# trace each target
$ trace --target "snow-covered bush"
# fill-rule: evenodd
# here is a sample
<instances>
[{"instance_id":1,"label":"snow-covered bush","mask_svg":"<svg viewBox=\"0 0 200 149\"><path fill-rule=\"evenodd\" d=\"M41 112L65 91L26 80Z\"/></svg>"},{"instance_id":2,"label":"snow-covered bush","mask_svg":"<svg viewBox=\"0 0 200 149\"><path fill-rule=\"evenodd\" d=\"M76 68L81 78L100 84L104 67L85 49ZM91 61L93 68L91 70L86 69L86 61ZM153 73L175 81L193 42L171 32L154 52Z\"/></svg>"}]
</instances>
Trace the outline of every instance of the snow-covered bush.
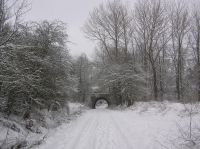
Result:
<instances>
[{"instance_id":1,"label":"snow-covered bush","mask_svg":"<svg viewBox=\"0 0 200 149\"><path fill-rule=\"evenodd\" d=\"M57 103L62 106L58 107L61 108L69 98L70 94L76 84L74 77L71 76L71 72L72 68L71 61L66 45L66 41L67 35L65 31L65 24L59 21L47 22L49 21L44 21L40 23L33 23L28 26L23 26L19 29L17 38L11 43L6 46L0 47L2 60L0 64L2 70L0 73L0 79L2 83L1 88L1 96L7 100L3 112L6 112L8 115L12 113L19 114L30 113L36 111L36 109L49 109L51 105Z\"/></svg>"},{"instance_id":2,"label":"snow-covered bush","mask_svg":"<svg viewBox=\"0 0 200 149\"><path fill-rule=\"evenodd\" d=\"M148 91L146 87L145 86L145 78L144 73L140 66L139 65L135 65L130 61L129 63L117 64L110 65L103 70L104 71L101 80L102 81L104 82L103 87L109 89L109 95L110 93L112 99L117 101L114 102L117 104L125 104L129 106L133 104L134 101L143 99L146 94L147 96Z\"/></svg>"}]
</instances>

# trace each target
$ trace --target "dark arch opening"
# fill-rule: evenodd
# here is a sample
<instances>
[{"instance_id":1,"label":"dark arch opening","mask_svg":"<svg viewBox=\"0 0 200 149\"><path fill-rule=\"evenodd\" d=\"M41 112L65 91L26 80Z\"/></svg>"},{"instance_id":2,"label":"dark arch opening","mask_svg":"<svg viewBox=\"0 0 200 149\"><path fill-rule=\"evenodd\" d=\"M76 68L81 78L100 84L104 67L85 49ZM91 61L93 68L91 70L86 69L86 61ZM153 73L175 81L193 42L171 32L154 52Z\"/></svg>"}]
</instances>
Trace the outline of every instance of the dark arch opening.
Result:
<instances>
[{"instance_id":1,"label":"dark arch opening","mask_svg":"<svg viewBox=\"0 0 200 149\"><path fill-rule=\"evenodd\" d=\"M99 109L99 108L103 109L108 108L110 104L108 100L104 97L98 97L100 98L96 98L93 104L93 109Z\"/></svg>"}]
</instances>

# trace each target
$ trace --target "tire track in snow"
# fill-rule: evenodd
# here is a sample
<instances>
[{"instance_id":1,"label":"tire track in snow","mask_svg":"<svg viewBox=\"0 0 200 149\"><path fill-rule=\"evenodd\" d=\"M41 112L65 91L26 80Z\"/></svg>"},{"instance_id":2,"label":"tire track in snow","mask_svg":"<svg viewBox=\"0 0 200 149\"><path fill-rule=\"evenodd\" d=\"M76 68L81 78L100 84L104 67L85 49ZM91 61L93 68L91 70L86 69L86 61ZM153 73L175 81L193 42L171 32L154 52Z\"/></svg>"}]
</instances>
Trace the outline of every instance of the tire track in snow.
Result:
<instances>
[{"instance_id":1,"label":"tire track in snow","mask_svg":"<svg viewBox=\"0 0 200 149\"><path fill-rule=\"evenodd\" d=\"M95 141L94 141L95 143L93 149L97 149L101 148L104 149L104 147L105 143L106 143L104 138L108 138L107 137L106 135L108 134L104 131L107 131L106 124L107 124L107 120L104 119L104 123L102 125L102 114L98 111L97 112L98 119L97 120L97 125L95 133Z\"/></svg>"},{"instance_id":2,"label":"tire track in snow","mask_svg":"<svg viewBox=\"0 0 200 149\"><path fill-rule=\"evenodd\" d=\"M116 132L118 132L118 136L120 137L120 140L118 141L123 140L123 144L125 144L126 148L127 149L134 149L134 147L132 145L131 141L128 140L131 138L128 138L132 135L126 135L131 133L128 131L128 129L124 131L122 128L124 128L124 124L126 123L121 122L121 124L123 124L123 127L118 124L118 122L119 120L116 120L113 116L112 114L112 110L110 113L110 117L112 120L112 124L114 124L114 127L112 127L116 129ZM125 149L124 147L121 149ZM120 122L121 120L120 118Z\"/></svg>"},{"instance_id":3,"label":"tire track in snow","mask_svg":"<svg viewBox=\"0 0 200 149\"><path fill-rule=\"evenodd\" d=\"M164 139L163 135L171 137L174 133L169 132L173 126L172 122L168 122L175 117L171 117L171 113L168 117L157 116L151 114L141 115L136 111L124 111L102 110L89 110L83 114L80 118L73 122L69 126L68 124L64 125L56 131L56 133L49 137L45 144L41 145L40 149L158 149L163 148L156 142L160 141L164 143L163 141Z\"/></svg>"},{"instance_id":4,"label":"tire track in snow","mask_svg":"<svg viewBox=\"0 0 200 149\"><path fill-rule=\"evenodd\" d=\"M110 118L108 112L110 111L106 110L104 111L99 111L98 119L98 123L96 135L96 141L94 149L118 149L117 139L116 141L115 137L116 135L114 133L114 128L113 130L112 126L113 128L112 123L110 120Z\"/></svg>"},{"instance_id":5,"label":"tire track in snow","mask_svg":"<svg viewBox=\"0 0 200 149\"><path fill-rule=\"evenodd\" d=\"M86 121L82 124L85 124L80 126L81 129L77 129L78 131L79 132L75 133L75 137L69 138L73 141L69 142L68 141L67 147L66 145L65 149L89 149L88 147L84 148L84 145L90 145L90 147L93 143L91 145L91 142L94 142L90 140L94 138L89 135L94 134L92 131L95 125L95 123L97 119L94 115L88 114L85 115L88 117L87 121ZM84 140L82 139L86 139L84 138L89 139L89 140ZM90 141L90 143L89 142L87 141ZM87 144L84 143L89 143Z\"/></svg>"}]
</instances>

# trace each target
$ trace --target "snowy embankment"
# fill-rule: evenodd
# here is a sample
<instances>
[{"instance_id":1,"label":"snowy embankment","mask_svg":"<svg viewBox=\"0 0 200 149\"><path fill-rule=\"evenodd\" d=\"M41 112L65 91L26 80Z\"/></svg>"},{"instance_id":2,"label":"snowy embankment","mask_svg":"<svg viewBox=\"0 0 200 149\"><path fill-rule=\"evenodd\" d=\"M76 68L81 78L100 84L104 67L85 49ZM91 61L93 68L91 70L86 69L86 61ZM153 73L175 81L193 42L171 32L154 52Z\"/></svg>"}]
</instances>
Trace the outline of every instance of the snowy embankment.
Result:
<instances>
[{"instance_id":1,"label":"snowy embankment","mask_svg":"<svg viewBox=\"0 0 200 149\"><path fill-rule=\"evenodd\" d=\"M45 111L47 110L40 111L40 116L37 116L32 119L31 122L33 125L29 128L27 128L27 123L30 123L30 121L26 121L21 118L14 116L10 116L9 119L3 117L5 116L1 115L0 116L0 149L8 149L12 147L13 146L20 148L30 148L37 145L41 144L52 131L55 131L58 126L63 124L64 123L69 123L71 120L76 118L81 112L84 108L84 106L78 103L69 103L69 109L65 108L59 111L51 112Z\"/></svg>"},{"instance_id":2,"label":"snowy embankment","mask_svg":"<svg viewBox=\"0 0 200 149\"><path fill-rule=\"evenodd\" d=\"M199 105L185 105L177 103L162 102L162 103L157 102L143 103L141 102L136 104L130 108L125 110L89 110L82 115L81 117L69 124L63 124L61 127L57 128L55 132L50 134L46 141L38 148L43 149L111 149L178 149L187 149L185 148L199 149L198 140L192 141L199 131L200 130L197 124L199 124ZM191 123L192 133L189 133ZM190 112L193 115L190 118ZM192 123L189 122L192 117Z\"/></svg>"}]
</instances>

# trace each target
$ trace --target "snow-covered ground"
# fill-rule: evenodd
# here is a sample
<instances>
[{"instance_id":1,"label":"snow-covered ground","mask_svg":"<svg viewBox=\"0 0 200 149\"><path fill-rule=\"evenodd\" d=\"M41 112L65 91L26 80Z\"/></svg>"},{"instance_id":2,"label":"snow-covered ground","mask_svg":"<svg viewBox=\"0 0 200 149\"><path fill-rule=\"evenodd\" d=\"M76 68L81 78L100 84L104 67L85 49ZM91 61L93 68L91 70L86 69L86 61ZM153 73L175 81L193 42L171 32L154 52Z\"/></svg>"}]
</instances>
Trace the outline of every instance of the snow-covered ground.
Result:
<instances>
[{"instance_id":1,"label":"snow-covered ground","mask_svg":"<svg viewBox=\"0 0 200 149\"><path fill-rule=\"evenodd\" d=\"M40 114L42 114L42 119L38 121L37 118L41 118L41 116L39 116L35 119L33 119L33 127L30 128L30 130L26 129L26 121L19 117L14 116L10 116L9 119L5 118L0 112L0 149L10 149L13 145L17 146L17 144L19 148L29 148L41 144L46 137L47 136L52 132L56 131L56 128L63 123L67 124L73 120L80 115L81 112L84 108L84 106L78 103L69 103L69 112L67 108L65 108L56 112L49 112L45 110L44 111L40 111Z\"/></svg>"},{"instance_id":2,"label":"snow-covered ground","mask_svg":"<svg viewBox=\"0 0 200 149\"><path fill-rule=\"evenodd\" d=\"M193 146L189 140L188 141L189 135L188 137L189 123L189 118L188 111L185 109L191 110L191 106L177 103L171 103L165 102L161 103L152 102L148 103L137 103L132 107L128 109L124 110L115 110L103 109L89 110L82 115L81 117L69 124L64 124L49 135L45 143L36 148L43 149L176 149L178 148L183 149L187 145ZM192 127L197 128L195 124L199 124L198 116L200 116L198 113L199 106L192 106L193 115L192 119L193 119ZM197 143L193 148L198 149L200 148ZM198 140L195 141L198 143Z\"/></svg>"}]
</instances>

